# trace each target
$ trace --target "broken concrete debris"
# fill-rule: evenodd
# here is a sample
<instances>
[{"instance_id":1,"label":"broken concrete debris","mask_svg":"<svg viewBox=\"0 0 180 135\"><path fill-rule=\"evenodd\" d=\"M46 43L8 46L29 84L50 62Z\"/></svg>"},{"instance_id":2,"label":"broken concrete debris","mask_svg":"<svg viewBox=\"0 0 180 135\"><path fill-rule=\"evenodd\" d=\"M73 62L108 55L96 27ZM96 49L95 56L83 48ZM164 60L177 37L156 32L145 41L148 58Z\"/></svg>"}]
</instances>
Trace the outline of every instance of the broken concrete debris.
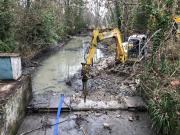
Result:
<instances>
[{"instance_id":1,"label":"broken concrete debris","mask_svg":"<svg viewBox=\"0 0 180 135\"><path fill-rule=\"evenodd\" d=\"M103 123L103 127L106 129L111 130L111 125L108 123Z\"/></svg>"},{"instance_id":2,"label":"broken concrete debris","mask_svg":"<svg viewBox=\"0 0 180 135\"><path fill-rule=\"evenodd\" d=\"M133 117L131 116L129 116L128 120L132 122L133 122Z\"/></svg>"}]
</instances>

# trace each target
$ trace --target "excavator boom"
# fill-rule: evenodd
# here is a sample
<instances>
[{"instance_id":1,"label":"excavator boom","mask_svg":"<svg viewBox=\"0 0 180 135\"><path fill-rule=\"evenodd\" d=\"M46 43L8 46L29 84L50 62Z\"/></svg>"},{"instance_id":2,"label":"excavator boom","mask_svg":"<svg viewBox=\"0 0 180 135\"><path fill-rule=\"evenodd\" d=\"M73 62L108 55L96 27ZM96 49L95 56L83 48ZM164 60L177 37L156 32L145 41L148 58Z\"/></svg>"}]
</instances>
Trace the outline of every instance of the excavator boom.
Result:
<instances>
[{"instance_id":1,"label":"excavator boom","mask_svg":"<svg viewBox=\"0 0 180 135\"><path fill-rule=\"evenodd\" d=\"M115 38L116 42L116 61L118 61L124 63L127 59L127 53L125 52L125 48L123 46L121 37L121 33L118 28L116 28L111 31L106 32L102 32L98 29L94 30L92 34L92 39L90 45L90 46L86 60L86 64L91 65L92 63L93 58L94 56L98 41L101 41L105 39L111 38Z\"/></svg>"}]
</instances>

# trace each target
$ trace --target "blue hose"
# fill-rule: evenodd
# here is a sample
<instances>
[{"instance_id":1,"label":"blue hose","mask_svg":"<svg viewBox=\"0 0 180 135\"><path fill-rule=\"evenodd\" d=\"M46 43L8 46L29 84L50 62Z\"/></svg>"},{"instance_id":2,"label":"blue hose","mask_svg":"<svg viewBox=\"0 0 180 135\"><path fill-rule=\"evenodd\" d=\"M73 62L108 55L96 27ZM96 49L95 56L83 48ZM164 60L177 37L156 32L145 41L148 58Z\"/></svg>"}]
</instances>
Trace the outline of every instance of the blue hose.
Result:
<instances>
[{"instance_id":1,"label":"blue hose","mask_svg":"<svg viewBox=\"0 0 180 135\"><path fill-rule=\"evenodd\" d=\"M62 107L64 100L64 95L61 95L61 96L59 100L58 110L56 118L56 126L55 124L53 135L58 135L58 124L60 120L60 116Z\"/></svg>"}]
</instances>

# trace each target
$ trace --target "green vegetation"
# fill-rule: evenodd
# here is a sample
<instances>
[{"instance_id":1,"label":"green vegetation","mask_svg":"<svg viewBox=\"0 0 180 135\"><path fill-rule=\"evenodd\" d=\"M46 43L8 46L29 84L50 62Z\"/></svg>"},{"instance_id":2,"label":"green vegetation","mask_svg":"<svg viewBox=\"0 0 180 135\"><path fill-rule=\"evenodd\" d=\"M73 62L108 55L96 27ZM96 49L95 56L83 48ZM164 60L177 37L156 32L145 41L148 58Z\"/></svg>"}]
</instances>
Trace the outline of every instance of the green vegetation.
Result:
<instances>
[{"instance_id":1,"label":"green vegetation","mask_svg":"<svg viewBox=\"0 0 180 135\"><path fill-rule=\"evenodd\" d=\"M98 14L96 19L92 17L94 13L90 13L86 8L86 3L82 0L61 0L57 1L43 0L38 0L34 1L28 0L24 4L18 0L0 0L0 52L19 52L24 56L28 56L35 52L47 47L52 44L56 44L60 40L64 39L68 35L72 35L78 32L94 19L97 23L99 20L107 20L108 26L115 27L119 27L123 34L124 38L135 32L144 33L148 35L153 35L154 32L159 31L156 35L154 35L149 45L151 53L144 65L144 71L141 76L141 93L147 101L149 113L152 119L153 125L158 134L167 135L173 135L180 130L179 116L180 108L180 90L179 86L173 86L171 82L176 80L180 80L180 73L179 69L180 65L180 56L178 51L179 47L179 43L176 43L173 39L172 28L173 30L173 21L172 19L175 14L179 14L180 2L176 0L139 0L139 3L131 3L128 1L115 0L115 1L108 0L105 4L107 8L108 12L103 19ZM95 3L99 6L104 4L101 0L95 0ZM98 6L95 9L100 9Z\"/></svg>"},{"instance_id":2,"label":"green vegetation","mask_svg":"<svg viewBox=\"0 0 180 135\"><path fill-rule=\"evenodd\" d=\"M30 55L35 52L57 42L65 37L70 34L74 34L78 31L85 27L85 21L83 18L83 12L85 8L83 0L76 0L70 1L66 0L58 1L51 1L45 0L35 1L27 0L27 3L22 1L16 0L0 0L0 52L19 52L23 55Z\"/></svg>"},{"instance_id":3,"label":"green vegetation","mask_svg":"<svg viewBox=\"0 0 180 135\"><path fill-rule=\"evenodd\" d=\"M142 32L142 33L147 31L148 27L148 20L150 16L149 9L150 11L150 5L152 5L152 1L148 0L141 0L141 4L137 9L136 14L134 16L134 23L133 25L135 26L133 26L136 31L141 32Z\"/></svg>"},{"instance_id":4,"label":"green vegetation","mask_svg":"<svg viewBox=\"0 0 180 135\"><path fill-rule=\"evenodd\" d=\"M3 1L5 0L0 0L0 51L6 51L4 52L8 51L10 52L14 50L15 48L14 41L13 24L13 20L14 18L13 13L11 7L12 9L12 4L13 4L11 0L9 0Z\"/></svg>"},{"instance_id":5,"label":"green vegetation","mask_svg":"<svg viewBox=\"0 0 180 135\"><path fill-rule=\"evenodd\" d=\"M178 43L174 42L172 33L173 23L172 17L174 13L173 13L175 8L174 5L174 0L167 0L159 3L159 1L153 0L151 4L147 4L147 0L142 0L140 8L143 9L146 14L145 22L149 23L141 23L139 19L139 14L137 14L137 20L136 24L139 24L139 28L143 28L151 34L152 34L156 31L161 30L157 34L153 36L151 48L151 55L145 64L144 72L141 77L141 93L145 98L147 102L149 112L153 122L153 126L156 130L158 134L167 135L174 135L177 131L180 125L178 123L178 114L180 110L179 106L180 102L179 99L180 95L178 90L179 86L172 86L171 82L175 80L179 80L180 73L179 68L180 64L178 50Z\"/></svg>"},{"instance_id":6,"label":"green vegetation","mask_svg":"<svg viewBox=\"0 0 180 135\"><path fill-rule=\"evenodd\" d=\"M174 134L174 131L177 125L177 117L175 112L176 112L177 103L174 98L174 94L172 93L163 93L165 94L160 94L160 96L158 96L154 99L150 99L149 101L149 105L148 106L151 117L153 121L153 126L157 131L158 133L162 133L164 135L171 134L169 133Z\"/></svg>"}]
</instances>

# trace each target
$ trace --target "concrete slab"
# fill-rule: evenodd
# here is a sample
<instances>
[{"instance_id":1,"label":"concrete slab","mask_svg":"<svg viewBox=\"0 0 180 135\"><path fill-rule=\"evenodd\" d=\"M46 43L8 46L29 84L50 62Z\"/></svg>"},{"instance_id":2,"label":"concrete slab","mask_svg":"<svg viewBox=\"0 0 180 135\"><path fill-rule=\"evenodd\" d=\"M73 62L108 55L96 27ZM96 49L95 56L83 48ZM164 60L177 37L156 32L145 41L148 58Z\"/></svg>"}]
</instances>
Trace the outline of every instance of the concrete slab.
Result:
<instances>
[{"instance_id":1,"label":"concrete slab","mask_svg":"<svg viewBox=\"0 0 180 135\"><path fill-rule=\"evenodd\" d=\"M119 103L119 102L115 100L107 101L95 101L87 99L85 103L83 98L79 98L73 99L69 97L65 97L64 102L62 109L68 109L66 108L71 107L72 110L77 110L75 111L80 110L78 111L87 110L85 111L90 110L110 110L125 109L125 107L123 103ZM54 109L56 108L57 110L58 106L59 98L57 97L51 97L51 102L48 106L48 100L45 104L45 102L42 104L37 104L37 102L31 103L29 109L30 110L35 110L43 108L43 109L47 108L47 110L50 109ZM53 98L53 102L52 100Z\"/></svg>"},{"instance_id":2,"label":"concrete slab","mask_svg":"<svg viewBox=\"0 0 180 135\"><path fill-rule=\"evenodd\" d=\"M73 96L75 97L65 97L64 102L62 109L62 111L70 111L70 109L73 111L81 111L100 110L131 110L133 109L137 111L144 111L146 110L146 106L142 98L137 96L131 97L125 96L127 97L122 97L122 101L120 103L119 100L114 99L109 101L103 100L93 100L87 99L85 103L84 100L82 97L77 97ZM59 98L60 96L55 95L50 97L49 98L49 99L45 101L44 100L38 103L37 101L31 102L30 107L29 105L28 109L31 113L32 111L44 113L49 111L50 112L56 112L58 107Z\"/></svg>"},{"instance_id":3,"label":"concrete slab","mask_svg":"<svg viewBox=\"0 0 180 135\"><path fill-rule=\"evenodd\" d=\"M137 108L144 107L145 109L146 106L142 98L138 96L128 97L130 96L126 96L122 98L124 99L123 100L124 102L126 107L129 108Z\"/></svg>"}]
</instances>

